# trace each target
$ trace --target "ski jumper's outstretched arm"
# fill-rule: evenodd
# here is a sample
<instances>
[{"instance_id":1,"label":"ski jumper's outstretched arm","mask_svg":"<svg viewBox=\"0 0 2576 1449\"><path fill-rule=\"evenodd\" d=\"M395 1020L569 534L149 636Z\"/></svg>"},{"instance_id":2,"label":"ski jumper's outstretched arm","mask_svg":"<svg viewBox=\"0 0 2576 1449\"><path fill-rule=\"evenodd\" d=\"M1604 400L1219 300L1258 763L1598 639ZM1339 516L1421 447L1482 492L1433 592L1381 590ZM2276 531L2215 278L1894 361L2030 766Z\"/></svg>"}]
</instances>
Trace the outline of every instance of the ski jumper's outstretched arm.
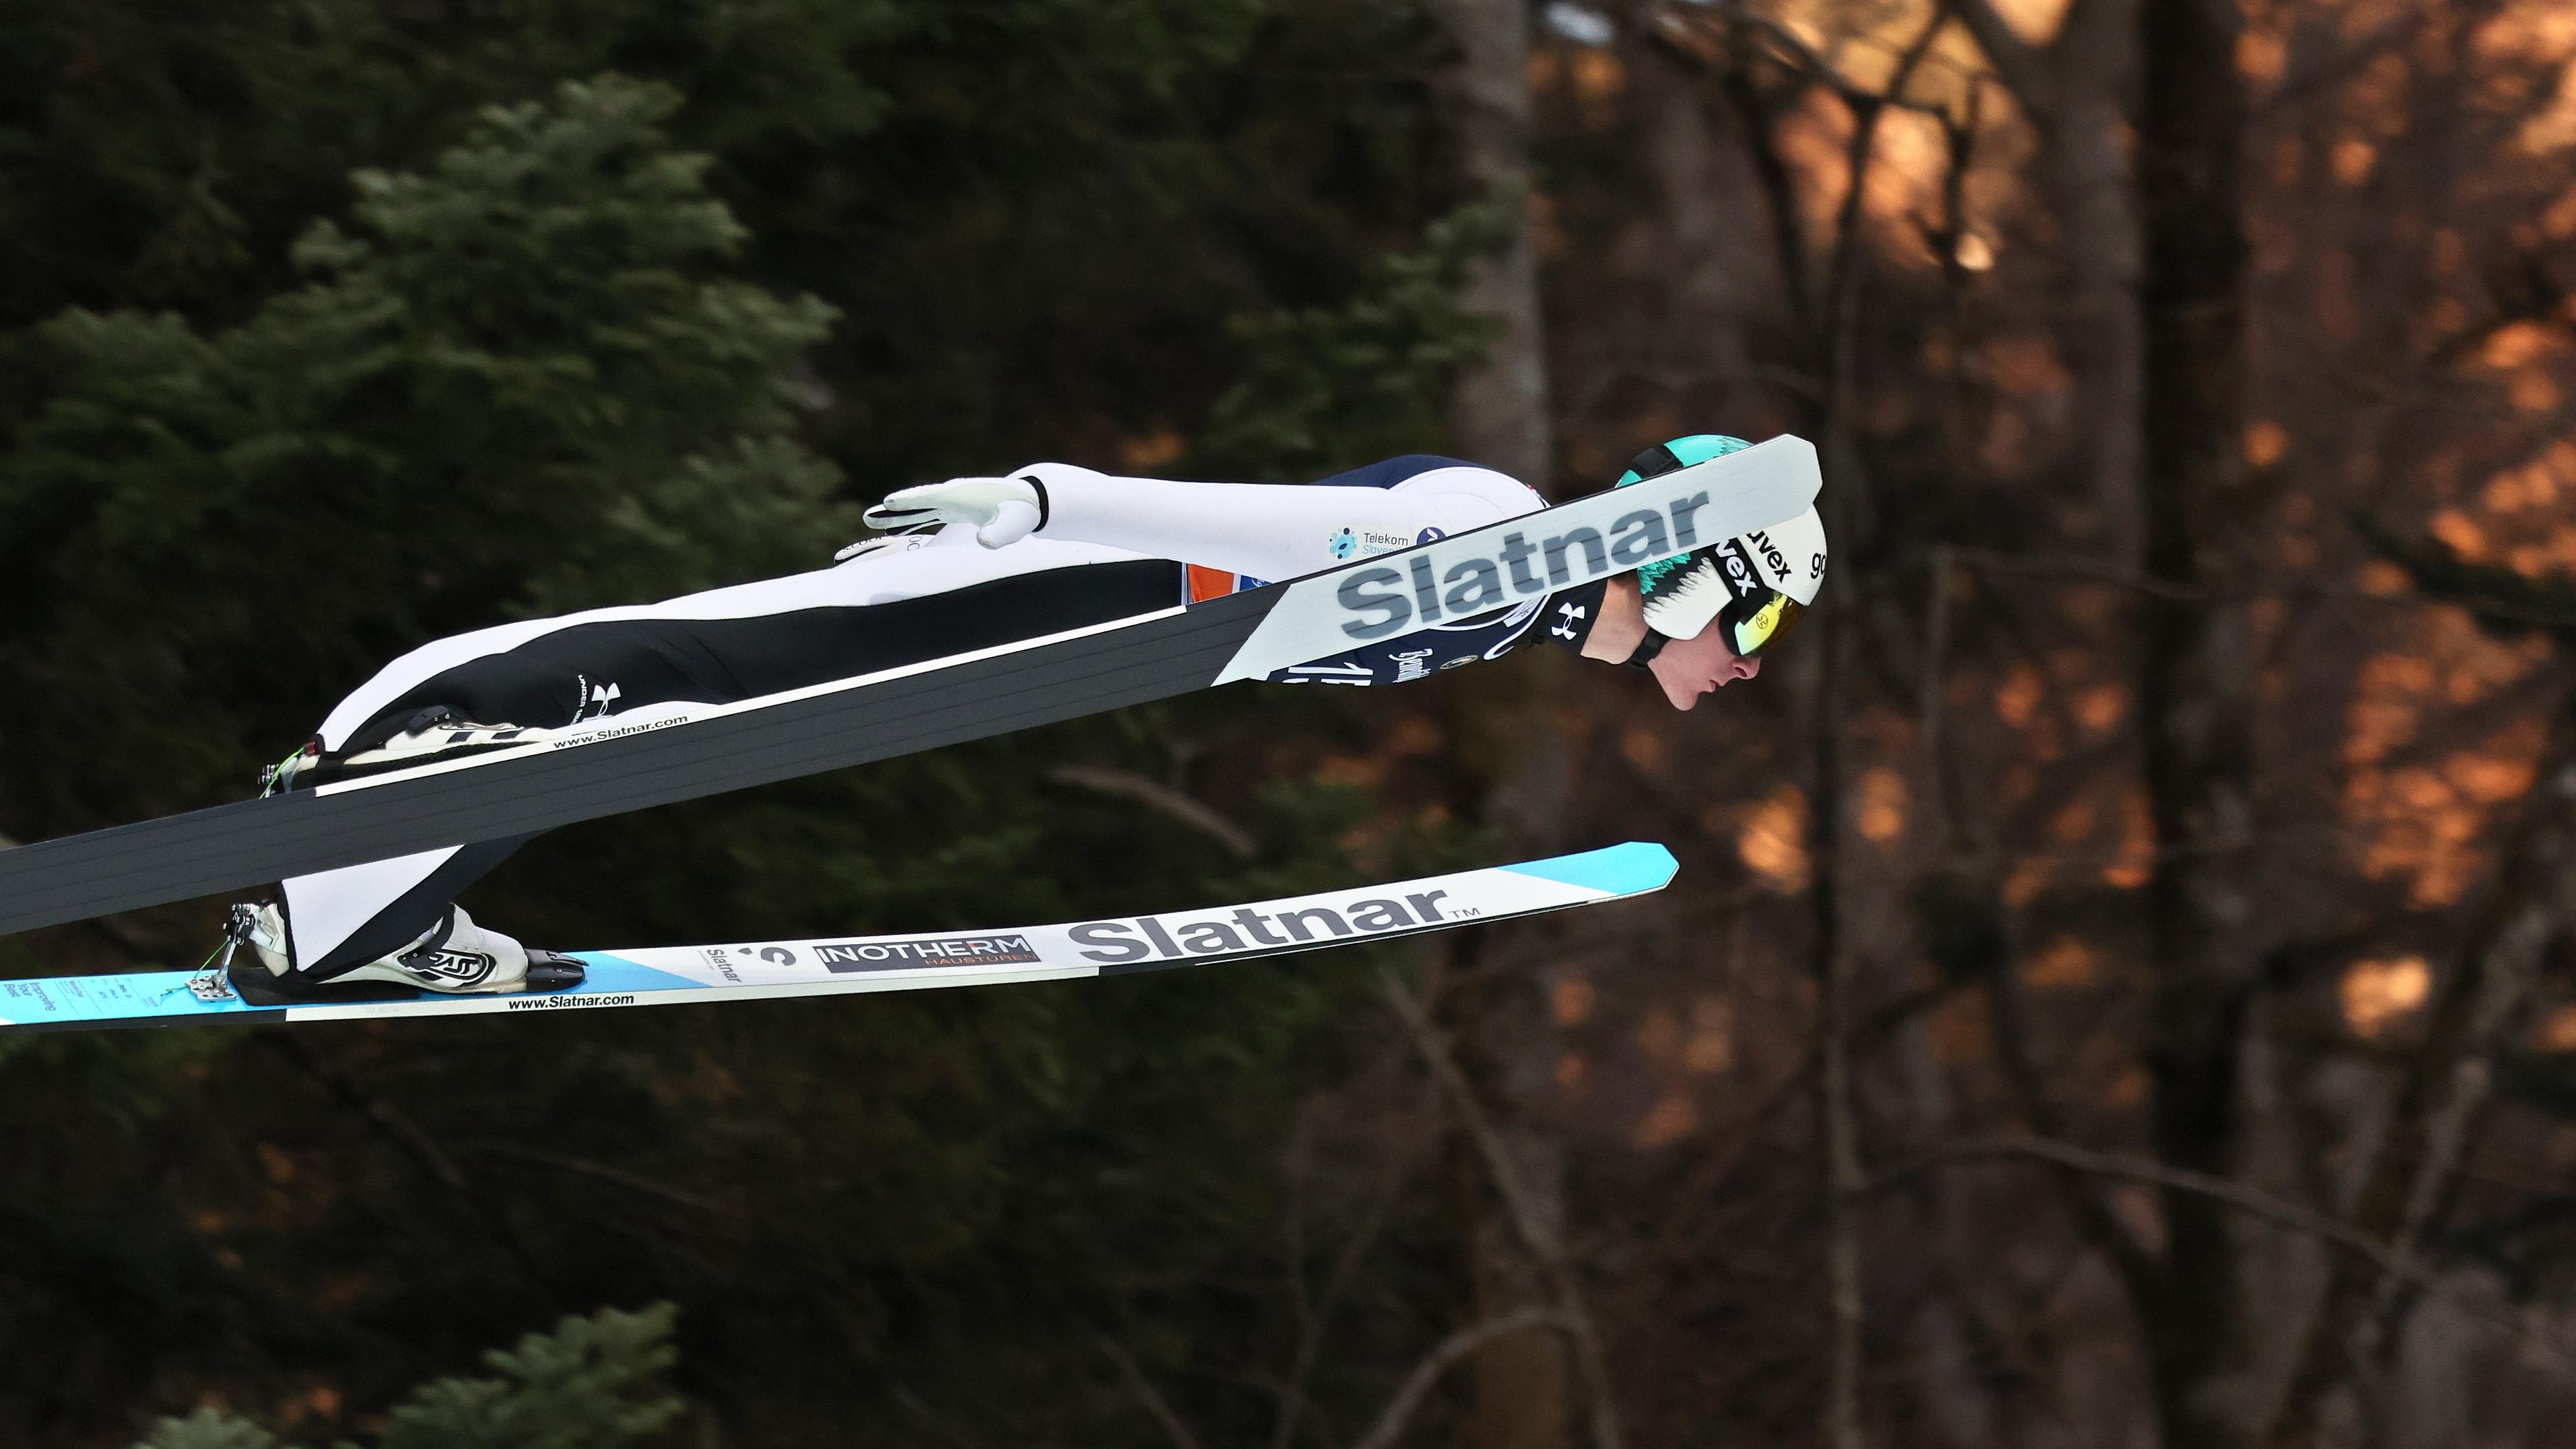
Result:
<instances>
[{"instance_id":1,"label":"ski jumper's outstretched arm","mask_svg":"<svg viewBox=\"0 0 2576 1449\"><path fill-rule=\"evenodd\" d=\"M934 521L971 524L986 547L1003 547L1026 537L1095 544L1277 582L1534 511L1545 503L1532 488L1492 469L1427 457L1397 481L1287 485L1189 482L1118 476L1067 463L1037 462L1001 478L964 478L897 491L867 517L878 528L897 528Z\"/></svg>"}]
</instances>

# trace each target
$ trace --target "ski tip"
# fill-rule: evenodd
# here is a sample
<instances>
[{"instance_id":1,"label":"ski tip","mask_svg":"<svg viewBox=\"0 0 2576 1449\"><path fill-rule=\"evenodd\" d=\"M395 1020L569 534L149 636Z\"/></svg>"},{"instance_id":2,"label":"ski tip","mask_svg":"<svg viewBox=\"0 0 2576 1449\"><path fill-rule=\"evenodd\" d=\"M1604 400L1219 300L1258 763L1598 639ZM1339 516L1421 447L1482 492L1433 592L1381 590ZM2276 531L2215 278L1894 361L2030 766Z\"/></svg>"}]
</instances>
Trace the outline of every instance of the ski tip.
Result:
<instances>
[{"instance_id":1,"label":"ski tip","mask_svg":"<svg viewBox=\"0 0 2576 1449\"><path fill-rule=\"evenodd\" d=\"M1645 894L1665 888L1678 872L1678 862L1671 852L1660 843L1632 841L1604 848L1505 867L1514 872L1619 896Z\"/></svg>"}]
</instances>

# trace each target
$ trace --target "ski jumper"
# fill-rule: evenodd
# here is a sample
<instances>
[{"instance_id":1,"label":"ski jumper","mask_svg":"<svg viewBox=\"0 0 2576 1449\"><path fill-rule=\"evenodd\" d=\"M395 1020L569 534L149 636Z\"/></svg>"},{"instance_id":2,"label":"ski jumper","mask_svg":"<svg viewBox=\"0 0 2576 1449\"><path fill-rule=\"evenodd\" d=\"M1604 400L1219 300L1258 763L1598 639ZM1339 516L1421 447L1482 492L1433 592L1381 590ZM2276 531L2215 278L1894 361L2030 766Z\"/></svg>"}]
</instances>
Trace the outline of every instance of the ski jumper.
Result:
<instances>
[{"instance_id":1,"label":"ski jumper","mask_svg":"<svg viewBox=\"0 0 2576 1449\"><path fill-rule=\"evenodd\" d=\"M433 706L473 721L550 728L608 716L643 724L694 705L731 703L1143 613L1291 578L1541 509L1536 491L1499 472L1446 458L1409 454L1304 485L1213 484L1116 477L1065 464L1037 464L1016 474L1042 489L1047 515L1030 538L986 550L963 525L892 539L831 568L693 594L656 604L606 608L489 628L429 643L395 660L331 711L317 737L326 757L379 747ZM316 981L400 949L433 926L456 894L531 838L523 836L410 855L286 880L280 892L297 974ZM1277 681L1361 685L1398 682L1508 652L1548 613L1558 642L1575 643L1598 603L1599 584L1584 592L1438 625L1267 675Z\"/></svg>"}]
</instances>

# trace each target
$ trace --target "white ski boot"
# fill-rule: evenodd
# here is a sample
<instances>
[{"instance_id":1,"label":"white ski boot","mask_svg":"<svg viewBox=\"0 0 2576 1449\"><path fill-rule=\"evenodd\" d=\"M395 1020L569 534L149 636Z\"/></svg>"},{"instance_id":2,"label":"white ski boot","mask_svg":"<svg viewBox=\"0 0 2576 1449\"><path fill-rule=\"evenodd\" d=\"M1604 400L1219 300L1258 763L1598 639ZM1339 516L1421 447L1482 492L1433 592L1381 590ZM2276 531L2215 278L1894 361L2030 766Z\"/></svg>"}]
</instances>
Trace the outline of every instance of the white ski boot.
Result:
<instances>
[{"instance_id":1,"label":"white ski boot","mask_svg":"<svg viewBox=\"0 0 2576 1449\"><path fill-rule=\"evenodd\" d=\"M601 714L588 714L563 729L471 722L443 705L421 710L401 730L376 747L341 756L326 755L318 738L261 775L261 797L299 788L310 775L312 785L397 771L449 759L560 739L603 715L616 694L610 685L599 701Z\"/></svg>"},{"instance_id":2,"label":"white ski boot","mask_svg":"<svg viewBox=\"0 0 2576 1449\"><path fill-rule=\"evenodd\" d=\"M441 919L420 937L399 950L317 982L300 983L305 989L324 993L341 986L385 984L452 994L494 994L558 990L580 984L585 974L581 961L558 953L525 948L513 938L476 925L463 908L451 905ZM295 976L282 915L273 904L261 907L249 925L244 940L282 989L292 990Z\"/></svg>"},{"instance_id":3,"label":"white ski boot","mask_svg":"<svg viewBox=\"0 0 2576 1449\"><path fill-rule=\"evenodd\" d=\"M446 707L434 707L415 716L404 729L376 747L340 757L327 765L331 778L347 778L409 768L430 762L541 742L561 736L566 731L506 724L485 724L468 721Z\"/></svg>"}]
</instances>

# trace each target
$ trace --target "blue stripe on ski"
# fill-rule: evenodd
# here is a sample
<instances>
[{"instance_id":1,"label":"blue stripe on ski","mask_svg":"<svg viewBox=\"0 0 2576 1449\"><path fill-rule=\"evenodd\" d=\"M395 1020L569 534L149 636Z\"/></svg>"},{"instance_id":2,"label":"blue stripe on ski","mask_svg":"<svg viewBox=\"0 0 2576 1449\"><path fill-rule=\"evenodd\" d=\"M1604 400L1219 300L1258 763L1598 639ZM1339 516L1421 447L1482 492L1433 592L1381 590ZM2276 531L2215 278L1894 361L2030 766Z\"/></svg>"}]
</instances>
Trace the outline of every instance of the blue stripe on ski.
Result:
<instances>
[{"instance_id":1,"label":"blue stripe on ski","mask_svg":"<svg viewBox=\"0 0 2576 1449\"><path fill-rule=\"evenodd\" d=\"M610 952L585 951L568 953L585 964L585 979L581 985L561 994L625 993L707 989L707 984L637 963Z\"/></svg>"},{"instance_id":2,"label":"blue stripe on ski","mask_svg":"<svg viewBox=\"0 0 2576 1449\"><path fill-rule=\"evenodd\" d=\"M116 975L0 980L0 1022L16 1025L43 1025L146 1018L170 1020L235 1015L258 1011L236 997L208 1003L191 992L188 984L195 972L178 971Z\"/></svg>"},{"instance_id":3,"label":"blue stripe on ski","mask_svg":"<svg viewBox=\"0 0 2576 1449\"><path fill-rule=\"evenodd\" d=\"M1663 845L1645 842L1628 842L1616 846L1502 867L1506 871L1619 895L1658 890L1669 883L1678 870L1677 860Z\"/></svg>"}]
</instances>

